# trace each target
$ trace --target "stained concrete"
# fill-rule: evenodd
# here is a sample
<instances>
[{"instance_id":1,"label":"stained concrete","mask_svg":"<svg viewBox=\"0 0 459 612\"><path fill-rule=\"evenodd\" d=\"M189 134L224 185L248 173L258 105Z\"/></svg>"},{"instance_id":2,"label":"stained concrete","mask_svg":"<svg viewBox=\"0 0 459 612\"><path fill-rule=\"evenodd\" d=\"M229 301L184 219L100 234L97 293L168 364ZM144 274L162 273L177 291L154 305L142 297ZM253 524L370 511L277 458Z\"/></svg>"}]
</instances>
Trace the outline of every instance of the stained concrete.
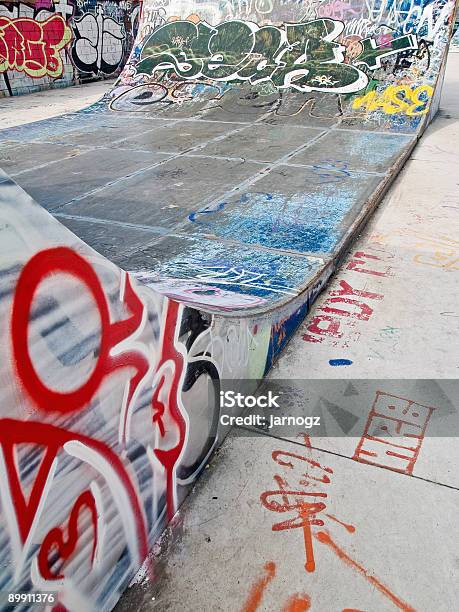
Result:
<instances>
[{"instance_id":1,"label":"stained concrete","mask_svg":"<svg viewBox=\"0 0 459 612\"><path fill-rule=\"evenodd\" d=\"M95 189L103 187L117 179L147 168L155 164L160 158L149 153L133 152L128 156L121 151L114 149L97 149L83 152L79 155L64 159L57 164L53 164L43 168L38 157L36 168L23 173L17 177L17 181L24 190L44 207L49 210L60 208L72 199Z\"/></svg>"},{"instance_id":2,"label":"stained concrete","mask_svg":"<svg viewBox=\"0 0 459 612\"><path fill-rule=\"evenodd\" d=\"M135 609L140 611L193 610L213 611L258 610L262 612L285 609L293 595L300 594L310 602L310 609L330 612L345 610L376 611L410 610L448 612L455 609L458 596L458 557L453 534L458 490L375 467L266 436L248 439L237 437L237 430L229 437L159 543L153 562L155 582L142 581L128 589L114 610L120 612ZM295 506L299 499L324 504L311 528L315 571L306 571L305 537L301 518ZM266 563L274 565L273 577L260 592L260 599L255 609L253 593L266 571ZM292 510L282 510L286 503L276 477L286 480L285 490L305 492L301 495L285 494ZM300 527L275 528L290 520ZM277 450L279 461L291 462L291 468L272 459ZM305 497L316 493L325 497Z\"/></svg>"},{"instance_id":3,"label":"stained concrete","mask_svg":"<svg viewBox=\"0 0 459 612\"><path fill-rule=\"evenodd\" d=\"M114 83L113 79L104 80L68 88L58 88L35 93L24 96L4 97L0 99L0 125L2 129L61 115L66 113L82 109L98 101Z\"/></svg>"}]
</instances>

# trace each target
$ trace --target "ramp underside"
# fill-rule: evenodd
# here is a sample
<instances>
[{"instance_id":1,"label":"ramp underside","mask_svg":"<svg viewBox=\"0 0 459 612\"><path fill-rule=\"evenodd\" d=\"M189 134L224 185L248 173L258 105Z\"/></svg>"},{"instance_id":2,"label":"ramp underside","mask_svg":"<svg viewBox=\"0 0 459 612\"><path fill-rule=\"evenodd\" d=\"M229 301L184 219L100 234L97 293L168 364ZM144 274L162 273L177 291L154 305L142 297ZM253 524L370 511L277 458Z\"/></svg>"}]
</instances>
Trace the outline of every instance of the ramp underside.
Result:
<instances>
[{"instance_id":1,"label":"ramp underside","mask_svg":"<svg viewBox=\"0 0 459 612\"><path fill-rule=\"evenodd\" d=\"M334 117L305 121L302 114L282 116L264 107L249 107L251 113L230 115L228 107L214 106L206 113L190 118L171 118L167 115L115 113L102 109L2 132L0 165L29 194L83 240L124 269L141 273L144 280L171 295L219 308L264 307L296 295L313 280L333 256L363 212L396 171L399 161L414 143L414 135L368 131L347 127Z\"/></svg>"}]
</instances>

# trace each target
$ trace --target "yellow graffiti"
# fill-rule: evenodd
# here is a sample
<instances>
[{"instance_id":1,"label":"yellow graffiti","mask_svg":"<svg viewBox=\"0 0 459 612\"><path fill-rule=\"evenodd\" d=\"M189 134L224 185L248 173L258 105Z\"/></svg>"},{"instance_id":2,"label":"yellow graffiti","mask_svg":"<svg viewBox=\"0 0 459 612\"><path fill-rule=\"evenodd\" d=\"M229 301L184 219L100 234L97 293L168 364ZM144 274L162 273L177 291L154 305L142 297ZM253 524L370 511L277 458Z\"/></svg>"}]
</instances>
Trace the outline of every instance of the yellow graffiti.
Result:
<instances>
[{"instance_id":1,"label":"yellow graffiti","mask_svg":"<svg viewBox=\"0 0 459 612\"><path fill-rule=\"evenodd\" d=\"M364 107L368 111L382 110L385 113L391 115L401 113L411 116L418 116L426 114L429 109L429 103L434 91L432 87L428 85L423 85L419 86L414 89L407 85L398 85L396 86L389 86L382 92L372 91L363 96L356 98L353 103L352 108L357 109Z\"/></svg>"}]
</instances>

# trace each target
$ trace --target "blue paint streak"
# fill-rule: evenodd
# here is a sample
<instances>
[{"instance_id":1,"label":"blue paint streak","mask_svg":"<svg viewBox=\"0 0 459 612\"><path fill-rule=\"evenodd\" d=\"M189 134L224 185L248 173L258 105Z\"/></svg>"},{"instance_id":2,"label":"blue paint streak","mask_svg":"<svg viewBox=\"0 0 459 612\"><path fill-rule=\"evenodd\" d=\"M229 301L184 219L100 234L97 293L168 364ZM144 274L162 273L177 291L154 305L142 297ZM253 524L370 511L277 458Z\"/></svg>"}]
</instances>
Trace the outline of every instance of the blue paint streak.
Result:
<instances>
[{"instance_id":1,"label":"blue paint streak","mask_svg":"<svg viewBox=\"0 0 459 612\"><path fill-rule=\"evenodd\" d=\"M328 361L331 366L347 366L352 365L353 362L351 360L347 359L332 359Z\"/></svg>"}]
</instances>

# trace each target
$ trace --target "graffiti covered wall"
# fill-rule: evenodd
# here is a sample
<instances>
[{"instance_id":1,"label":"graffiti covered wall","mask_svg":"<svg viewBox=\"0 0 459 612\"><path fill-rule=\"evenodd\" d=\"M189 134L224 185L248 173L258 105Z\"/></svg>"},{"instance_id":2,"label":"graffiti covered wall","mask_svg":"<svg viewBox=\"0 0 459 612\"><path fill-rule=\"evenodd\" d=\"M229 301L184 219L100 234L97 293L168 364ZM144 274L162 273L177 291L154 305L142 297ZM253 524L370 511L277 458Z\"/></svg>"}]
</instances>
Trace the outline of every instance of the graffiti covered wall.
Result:
<instances>
[{"instance_id":1,"label":"graffiti covered wall","mask_svg":"<svg viewBox=\"0 0 459 612\"><path fill-rule=\"evenodd\" d=\"M308 95L303 102L315 117L323 116L323 93L336 98L336 118L347 117L382 128L400 125L416 129L424 115L428 114L440 65L450 32L454 2L449 0L376 0L369 2L322 0L312 2L236 0L218 2L175 0L152 0L144 3L145 19L132 55L112 96L112 110L146 110L154 104L158 111L171 105L184 105L191 99L220 99L231 90L251 91L255 103L286 105L285 94L300 93Z\"/></svg>"},{"instance_id":2,"label":"graffiti covered wall","mask_svg":"<svg viewBox=\"0 0 459 612\"><path fill-rule=\"evenodd\" d=\"M137 31L140 14L141 3L137 0L39 0L32 2L17 1L9 2L0 1L0 96L19 95L52 87L69 85L97 78L102 78L118 75L129 56Z\"/></svg>"}]
</instances>

